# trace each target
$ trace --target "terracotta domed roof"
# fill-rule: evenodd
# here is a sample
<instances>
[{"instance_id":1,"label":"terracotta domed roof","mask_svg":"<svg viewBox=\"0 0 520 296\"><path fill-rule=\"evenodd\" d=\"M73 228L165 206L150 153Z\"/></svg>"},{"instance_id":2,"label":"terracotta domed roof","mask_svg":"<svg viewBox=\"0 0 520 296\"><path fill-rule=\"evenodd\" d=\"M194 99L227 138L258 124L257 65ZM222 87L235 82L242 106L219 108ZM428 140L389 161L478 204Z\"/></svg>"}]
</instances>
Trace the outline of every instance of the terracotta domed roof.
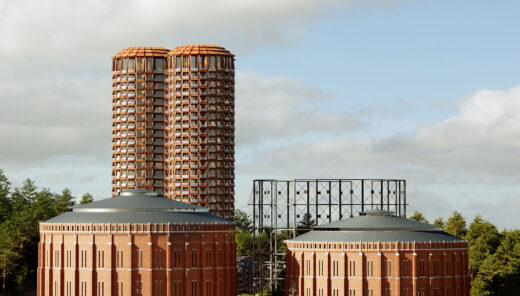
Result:
<instances>
[{"instance_id":1,"label":"terracotta domed roof","mask_svg":"<svg viewBox=\"0 0 520 296\"><path fill-rule=\"evenodd\" d=\"M177 47L171 51L170 51L169 55L218 55L235 56L231 52L227 50L223 47L215 45L201 44L192 44L190 45L184 45Z\"/></svg>"},{"instance_id":2,"label":"terracotta domed roof","mask_svg":"<svg viewBox=\"0 0 520 296\"><path fill-rule=\"evenodd\" d=\"M113 58L128 57L153 57L166 56L170 50L163 47L138 46L140 47L130 47L122 50L117 53L116 54Z\"/></svg>"}]
</instances>

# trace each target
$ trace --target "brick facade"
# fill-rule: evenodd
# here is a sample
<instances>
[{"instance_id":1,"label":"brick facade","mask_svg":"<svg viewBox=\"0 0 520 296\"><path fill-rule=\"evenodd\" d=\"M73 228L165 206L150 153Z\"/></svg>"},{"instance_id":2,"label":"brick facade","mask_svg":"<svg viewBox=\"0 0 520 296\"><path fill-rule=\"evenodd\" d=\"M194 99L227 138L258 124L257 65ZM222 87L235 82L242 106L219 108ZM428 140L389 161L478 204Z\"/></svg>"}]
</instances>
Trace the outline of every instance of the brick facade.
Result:
<instances>
[{"instance_id":1,"label":"brick facade","mask_svg":"<svg viewBox=\"0 0 520 296\"><path fill-rule=\"evenodd\" d=\"M52 224L40 224L40 239L38 255L38 279L37 296L66 296L70 295L87 296L114 296L125 295L161 296L236 295L236 266L234 234L234 224L182 224L178 225L168 224Z\"/></svg>"},{"instance_id":2,"label":"brick facade","mask_svg":"<svg viewBox=\"0 0 520 296\"><path fill-rule=\"evenodd\" d=\"M348 242L304 242L287 241L286 295L315 296L399 296L469 296L470 284L470 277L468 271L468 263L467 242Z\"/></svg>"},{"instance_id":3,"label":"brick facade","mask_svg":"<svg viewBox=\"0 0 520 296\"><path fill-rule=\"evenodd\" d=\"M142 189L151 190L168 198L206 207L213 213L230 220L234 218L234 200L235 94L234 55L222 47L214 45L183 45L171 51L161 47L131 47L118 52L112 59L112 195L116 196L125 189Z\"/></svg>"},{"instance_id":4,"label":"brick facade","mask_svg":"<svg viewBox=\"0 0 520 296\"><path fill-rule=\"evenodd\" d=\"M117 196L122 190L135 188L151 190L163 196L164 190L164 127L165 123L164 114L165 71L166 59L169 50L161 47L131 47L118 52L112 59L112 195Z\"/></svg>"},{"instance_id":5,"label":"brick facade","mask_svg":"<svg viewBox=\"0 0 520 296\"><path fill-rule=\"evenodd\" d=\"M234 188L235 122L234 109L235 103L234 56L224 48L214 45L185 45L176 48L168 54L167 64L165 113L166 117L165 168L165 197L205 207L218 216L228 219L234 219Z\"/></svg>"}]
</instances>

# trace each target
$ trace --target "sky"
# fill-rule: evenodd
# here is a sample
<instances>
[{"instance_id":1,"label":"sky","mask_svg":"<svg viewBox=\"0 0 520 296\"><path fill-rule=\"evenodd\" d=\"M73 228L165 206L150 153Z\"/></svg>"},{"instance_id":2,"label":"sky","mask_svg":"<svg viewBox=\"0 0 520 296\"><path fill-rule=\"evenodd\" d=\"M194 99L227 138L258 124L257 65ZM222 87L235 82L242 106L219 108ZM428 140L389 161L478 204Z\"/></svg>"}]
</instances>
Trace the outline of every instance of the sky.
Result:
<instances>
[{"instance_id":1,"label":"sky","mask_svg":"<svg viewBox=\"0 0 520 296\"><path fill-rule=\"evenodd\" d=\"M406 179L410 213L418 209L431 221L438 217L448 218L455 209L470 221L479 214L501 228L518 228L520 204L520 51L520 2L514 1L329 0L258 0L123 1L89 0L79 2L62 0L31 1L21 0L0 0L0 165L15 187L29 177L40 186L59 192L67 187L77 196L90 191L96 199L110 197L111 154L111 57L121 49L132 46L161 46L172 49L182 44L205 43L224 46L236 55L236 208L247 209L253 178L383 178Z\"/></svg>"}]
</instances>

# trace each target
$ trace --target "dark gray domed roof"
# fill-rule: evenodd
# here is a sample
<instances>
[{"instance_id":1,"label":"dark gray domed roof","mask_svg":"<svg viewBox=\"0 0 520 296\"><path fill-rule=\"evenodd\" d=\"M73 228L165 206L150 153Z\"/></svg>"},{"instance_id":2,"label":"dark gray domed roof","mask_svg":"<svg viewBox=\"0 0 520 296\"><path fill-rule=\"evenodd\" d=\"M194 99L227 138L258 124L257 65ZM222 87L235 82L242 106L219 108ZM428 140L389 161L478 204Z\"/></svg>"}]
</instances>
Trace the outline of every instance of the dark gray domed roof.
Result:
<instances>
[{"instance_id":1,"label":"dark gray domed roof","mask_svg":"<svg viewBox=\"0 0 520 296\"><path fill-rule=\"evenodd\" d=\"M109 198L82 205L72 207L70 211L62 214L42 223L149 223L196 224L233 223L229 221L210 213L207 208L168 199L158 196L153 192L141 190L128 190L123 192L118 196Z\"/></svg>"},{"instance_id":2,"label":"dark gray domed roof","mask_svg":"<svg viewBox=\"0 0 520 296\"><path fill-rule=\"evenodd\" d=\"M422 242L435 241L463 241L463 240L445 232L440 228L436 226L407 219L394 216L388 212L378 211L372 212L365 212L356 217L314 227L313 230L308 232L293 239L292 241L303 241L338 242L357 242L361 241L378 242L387 242L410 241Z\"/></svg>"}]
</instances>

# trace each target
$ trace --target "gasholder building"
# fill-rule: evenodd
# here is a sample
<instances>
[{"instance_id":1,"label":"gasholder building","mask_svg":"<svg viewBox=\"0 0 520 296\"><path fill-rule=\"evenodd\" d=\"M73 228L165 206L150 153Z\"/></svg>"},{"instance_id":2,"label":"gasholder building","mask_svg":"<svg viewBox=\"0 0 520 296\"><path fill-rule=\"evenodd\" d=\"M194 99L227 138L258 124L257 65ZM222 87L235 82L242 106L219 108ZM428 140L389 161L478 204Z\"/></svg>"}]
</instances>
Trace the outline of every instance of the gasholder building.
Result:
<instances>
[{"instance_id":1,"label":"gasholder building","mask_svg":"<svg viewBox=\"0 0 520 296\"><path fill-rule=\"evenodd\" d=\"M390 212L373 211L363 213L359 216L316 227L311 231L287 241L287 265L285 283L286 295L315 296L444 296L469 296L470 280L468 269L468 255L467 242L445 232L435 226L393 216Z\"/></svg>"},{"instance_id":2,"label":"gasholder building","mask_svg":"<svg viewBox=\"0 0 520 296\"><path fill-rule=\"evenodd\" d=\"M234 223L210 213L205 208L160 197L154 192L138 190L123 191L119 196L73 207L70 211L44 222L40 223L40 238L38 256L38 285L37 290L39 296L72 296L128 296L132 295L161 296L236 295L236 261L234 235Z\"/></svg>"}]
</instances>

